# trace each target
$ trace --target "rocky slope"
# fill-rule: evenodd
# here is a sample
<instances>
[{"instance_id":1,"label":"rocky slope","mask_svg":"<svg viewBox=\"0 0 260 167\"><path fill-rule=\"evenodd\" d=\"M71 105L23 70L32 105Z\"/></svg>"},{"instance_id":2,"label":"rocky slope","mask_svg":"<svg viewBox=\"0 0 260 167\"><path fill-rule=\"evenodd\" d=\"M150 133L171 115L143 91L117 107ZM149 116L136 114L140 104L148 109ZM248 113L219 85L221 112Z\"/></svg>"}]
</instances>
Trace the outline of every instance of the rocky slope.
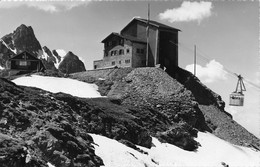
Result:
<instances>
[{"instance_id":1,"label":"rocky slope","mask_svg":"<svg viewBox=\"0 0 260 167\"><path fill-rule=\"evenodd\" d=\"M136 144L146 147L151 147L151 137L148 131L141 126L139 119L129 113L128 109L113 103L108 99L104 98L98 99L84 99L73 97L73 96L61 93L54 94L35 88L20 87L5 79L0 79L0 91L1 95L0 106L1 115L0 126L0 163L3 167L6 166L18 167L23 166L47 166L48 161L57 167L76 166L98 166L102 165L102 161L95 153L93 145L93 139L86 133L94 133L99 134L116 139L133 147Z\"/></svg>"},{"instance_id":2,"label":"rocky slope","mask_svg":"<svg viewBox=\"0 0 260 167\"><path fill-rule=\"evenodd\" d=\"M195 77L190 73L182 69L176 69L175 79L171 77L161 69L153 68L141 68L133 69L129 68L127 69L116 69L96 70L79 73L71 75L71 77L83 81L96 83L100 88L101 92L111 98L117 99L118 103L129 108L132 114L140 118L144 121L144 126L153 134L160 138L160 135L174 136L174 134L183 127L181 123L185 123L186 134L193 136L192 128L202 131L208 131L225 140L237 145L246 146L252 146L260 149L260 140L250 133L248 131L233 120L231 115L223 110L225 105L220 96L213 92L204 85ZM193 127L189 130L188 126Z\"/></svg>"},{"instance_id":3,"label":"rocky slope","mask_svg":"<svg viewBox=\"0 0 260 167\"><path fill-rule=\"evenodd\" d=\"M138 148L137 145L149 148L153 145L151 136L157 137L161 142L167 142L188 151L195 151L201 144L194 139L200 131L208 131L225 140L237 145L260 148L260 140L251 134L238 124L222 109L223 103L219 97L199 82L190 73L183 71L186 75L182 75L182 78L174 79L162 70L157 68L125 68L123 69L116 69L96 70L71 74L70 77L90 83L95 83L99 86L99 90L107 98L93 98L87 99L74 97L60 92L55 94L35 88L24 87L18 86L5 79L0 79L0 119L0 165L5 166L45 166L49 162L57 167L76 166L99 166L103 164L102 159L95 154L93 138L87 133L99 134L116 140L145 154L144 150ZM204 92L200 95L186 85L193 83L201 85L199 93ZM200 100L196 100L199 96Z\"/></svg>"},{"instance_id":4,"label":"rocky slope","mask_svg":"<svg viewBox=\"0 0 260 167\"><path fill-rule=\"evenodd\" d=\"M59 68L59 64L63 61L64 53L59 50L52 50L52 51L46 46L42 47L40 43L37 39L31 26L27 26L23 24L22 24L12 33L8 34L1 38L0 47L0 66L4 68L6 68L7 67L6 62L7 60L16 54L17 54L25 50L36 56L41 59L47 70L60 70ZM72 69L69 70L74 71L78 72L80 70L85 71L85 69L84 65L82 61L78 59L72 59L68 60L74 62L63 62L66 64L74 64ZM77 66L82 67L75 70L75 66ZM73 53L74 57L78 57L74 54ZM68 52L71 53L73 52Z\"/></svg>"}]
</instances>

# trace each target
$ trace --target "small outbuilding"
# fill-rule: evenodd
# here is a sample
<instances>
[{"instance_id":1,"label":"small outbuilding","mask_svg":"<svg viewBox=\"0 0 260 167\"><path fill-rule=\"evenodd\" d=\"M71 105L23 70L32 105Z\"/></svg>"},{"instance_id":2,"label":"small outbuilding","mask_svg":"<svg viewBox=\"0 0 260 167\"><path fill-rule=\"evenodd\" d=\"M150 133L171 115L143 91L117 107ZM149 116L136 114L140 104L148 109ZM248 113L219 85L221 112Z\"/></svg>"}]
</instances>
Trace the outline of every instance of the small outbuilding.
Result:
<instances>
[{"instance_id":1,"label":"small outbuilding","mask_svg":"<svg viewBox=\"0 0 260 167\"><path fill-rule=\"evenodd\" d=\"M27 72L42 72L46 69L45 68L41 60L36 57L27 51L24 51L20 53L9 59L9 65L11 70L15 70Z\"/></svg>"}]
</instances>

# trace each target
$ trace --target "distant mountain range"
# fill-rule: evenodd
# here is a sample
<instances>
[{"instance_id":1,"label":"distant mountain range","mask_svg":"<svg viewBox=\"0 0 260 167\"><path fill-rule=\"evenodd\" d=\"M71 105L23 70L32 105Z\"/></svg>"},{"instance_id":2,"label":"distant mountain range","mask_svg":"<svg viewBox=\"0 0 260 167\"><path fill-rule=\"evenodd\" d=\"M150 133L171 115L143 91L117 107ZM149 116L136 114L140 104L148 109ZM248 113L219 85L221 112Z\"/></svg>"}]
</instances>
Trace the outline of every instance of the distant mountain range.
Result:
<instances>
[{"instance_id":1,"label":"distant mountain range","mask_svg":"<svg viewBox=\"0 0 260 167\"><path fill-rule=\"evenodd\" d=\"M31 26L27 26L22 24L12 33L8 34L4 36L0 39L0 69L5 69L7 60L13 56L25 50L42 60L43 63L48 70L58 70L64 73L73 73L77 72L86 71L85 68L84 63L80 60L78 56L74 54L71 51L67 52L62 49L57 49L51 50L46 46L42 47L40 43L37 39Z\"/></svg>"}]
</instances>

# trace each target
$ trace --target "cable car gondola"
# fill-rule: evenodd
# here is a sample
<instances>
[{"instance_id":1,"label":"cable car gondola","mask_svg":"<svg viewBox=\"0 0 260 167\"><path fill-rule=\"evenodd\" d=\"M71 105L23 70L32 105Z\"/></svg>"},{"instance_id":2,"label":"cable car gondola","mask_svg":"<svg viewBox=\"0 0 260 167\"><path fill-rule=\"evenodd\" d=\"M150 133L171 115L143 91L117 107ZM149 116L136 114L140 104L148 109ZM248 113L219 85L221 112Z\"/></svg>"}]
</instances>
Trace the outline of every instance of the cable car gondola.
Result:
<instances>
[{"instance_id":1,"label":"cable car gondola","mask_svg":"<svg viewBox=\"0 0 260 167\"><path fill-rule=\"evenodd\" d=\"M243 91L247 91L246 90L245 86L243 82L243 77L241 75L237 75L238 79L237 86L236 85L236 90L232 93L230 95L230 101L229 105L232 106L243 106L244 104L244 96Z\"/></svg>"}]
</instances>

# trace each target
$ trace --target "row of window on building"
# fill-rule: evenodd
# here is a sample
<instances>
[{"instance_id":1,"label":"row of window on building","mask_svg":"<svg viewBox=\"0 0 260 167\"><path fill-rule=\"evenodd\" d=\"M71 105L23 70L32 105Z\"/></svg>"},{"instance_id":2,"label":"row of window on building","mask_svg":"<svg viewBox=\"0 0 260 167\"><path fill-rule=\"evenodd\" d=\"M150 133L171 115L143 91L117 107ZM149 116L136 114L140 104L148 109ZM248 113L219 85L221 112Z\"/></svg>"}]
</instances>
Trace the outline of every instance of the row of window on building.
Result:
<instances>
[{"instance_id":1,"label":"row of window on building","mask_svg":"<svg viewBox=\"0 0 260 167\"><path fill-rule=\"evenodd\" d=\"M130 63L130 59L126 59L125 62L125 64L129 64ZM117 63L114 61L112 61L111 64L114 65ZM119 60L118 64L122 64L122 62L123 61Z\"/></svg>"},{"instance_id":2,"label":"row of window on building","mask_svg":"<svg viewBox=\"0 0 260 167\"><path fill-rule=\"evenodd\" d=\"M110 56L119 55L124 55L124 49L119 49L121 50L114 50L110 52ZM126 53L130 53L130 50L128 49L126 49Z\"/></svg>"},{"instance_id":3,"label":"row of window on building","mask_svg":"<svg viewBox=\"0 0 260 167\"><path fill-rule=\"evenodd\" d=\"M108 47L110 46L114 46L119 44L122 45L124 44L124 40L122 39L118 40L116 40L115 42L115 40L107 42L105 45Z\"/></svg>"},{"instance_id":4,"label":"row of window on building","mask_svg":"<svg viewBox=\"0 0 260 167\"><path fill-rule=\"evenodd\" d=\"M29 61L16 61L15 64L19 66L27 66L31 65L31 62Z\"/></svg>"},{"instance_id":5,"label":"row of window on building","mask_svg":"<svg viewBox=\"0 0 260 167\"><path fill-rule=\"evenodd\" d=\"M110 56L120 55L124 55L124 49L119 49L121 50L113 50L109 52L111 53L107 56L111 55ZM140 49L138 48L136 49L136 53L140 54L144 54L144 49ZM127 54L130 53L130 49L126 49L126 52Z\"/></svg>"}]
</instances>

